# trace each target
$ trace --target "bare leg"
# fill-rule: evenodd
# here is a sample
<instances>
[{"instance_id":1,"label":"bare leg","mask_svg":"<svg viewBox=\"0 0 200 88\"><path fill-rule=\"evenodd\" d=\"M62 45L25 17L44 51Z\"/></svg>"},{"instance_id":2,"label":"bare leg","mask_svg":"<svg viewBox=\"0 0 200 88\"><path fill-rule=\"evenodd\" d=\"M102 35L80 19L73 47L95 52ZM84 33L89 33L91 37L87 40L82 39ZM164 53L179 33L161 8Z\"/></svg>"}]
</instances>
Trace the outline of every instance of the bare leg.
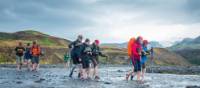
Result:
<instances>
[{"instance_id":1,"label":"bare leg","mask_svg":"<svg viewBox=\"0 0 200 88\"><path fill-rule=\"evenodd\" d=\"M140 76L141 78L141 71L138 71L137 74L137 81L140 82L141 80Z\"/></svg>"},{"instance_id":2,"label":"bare leg","mask_svg":"<svg viewBox=\"0 0 200 88\"><path fill-rule=\"evenodd\" d=\"M36 71L40 70L39 69L40 64L36 64Z\"/></svg>"},{"instance_id":3,"label":"bare leg","mask_svg":"<svg viewBox=\"0 0 200 88\"><path fill-rule=\"evenodd\" d=\"M95 77L98 76L98 67L97 65L94 69L94 75Z\"/></svg>"},{"instance_id":4,"label":"bare leg","mask_svg":"<svg viewBox=\"0 0 200 88\"><path fill-rule=\"evenodd\" d=\"M67 63L64 63L64 68L67 68Z\"/></svg>"},{"instance_id":5,"label":"bare leg","mask_svg":"<svg viewBox=\"0 0 200 88\"><path fill-rule=\"evenodd\" d=\"M20 71L20 66L21 65L17 64L17 71Z\"/></svg>"},{"instance_id":6,"label":"bare leg","mask_svg":"<svg viewBox=\"0 0 200 88\"><path fill-rule=\"evenodd\" d=\"M90 74L91 70L90 68L86 69L89 71L87 71L87 75L88 77L86 78L90 78Z\"/></svg>"},{"instance_id":7,"label":"bare leg","mask_svg":"<svg viewBox=\"0 0 200 88\"><path fill-rule=\"evenodd\" d=\"M145 67L142 71L142 80L144 80L144 77L146 72L146 68Z\"/></svg>"},{"instance_id":8,"label":"bare leg","mask_svg":"<svg viewBox=\"0 0 200 88\"><path fill-rule=\"evenodd\" d=\"M81 64L78 65L79 71L80 78L82 75L83 77L83 69Z\"/></svg>"},{"instance_id":9,"label":"bare leg","mask_svg":"<svg viewBox=\"0 0 200 88\"><path fill-rule=\"evenodd\" d=\"M29 60L27 66L28 64L28 69L30 72L31 68L31 62Z\"/></svg>"},{"instance_id":10,"label":"bare leg","mask_svg":"<svg viewBox=\"0 0 200 88\"><path fill-rule=\"evenodd\" d=\"M82 69L82 75L81 79L86 79L86 70L84 69Z\"/></svg>"},{"instance_id":11,"label":"bare leg","mask_svg":"<svg viewBox=\"0 0 200 88\"><path fill-rule=\"evenodd\" d=\"M126 73L126 78L125 78L128 82L129 76L130 78L131 71L129 71L127 75Z\"/></svg>"}]
</instances>

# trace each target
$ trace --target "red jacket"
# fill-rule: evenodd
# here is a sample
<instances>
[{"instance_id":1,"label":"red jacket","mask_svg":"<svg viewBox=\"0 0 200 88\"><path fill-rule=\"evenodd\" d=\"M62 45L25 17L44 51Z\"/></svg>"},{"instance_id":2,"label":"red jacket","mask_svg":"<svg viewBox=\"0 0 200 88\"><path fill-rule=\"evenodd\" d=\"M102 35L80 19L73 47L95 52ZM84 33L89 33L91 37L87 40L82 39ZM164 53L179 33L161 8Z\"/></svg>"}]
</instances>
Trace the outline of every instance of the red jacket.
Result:
<instances>
[{"instance_id":1,"label":"red jacket","mask_svg":"<svg viewBox=\"0 0 200 88\"><path fill-rule=\"evenodd\" d=\"M141 55L140 54L142 50L142 48L141 44L137 43L135 43L132 48L132 50L133 58L139 60L141 59Z\"/></svg>"}]
</instances>

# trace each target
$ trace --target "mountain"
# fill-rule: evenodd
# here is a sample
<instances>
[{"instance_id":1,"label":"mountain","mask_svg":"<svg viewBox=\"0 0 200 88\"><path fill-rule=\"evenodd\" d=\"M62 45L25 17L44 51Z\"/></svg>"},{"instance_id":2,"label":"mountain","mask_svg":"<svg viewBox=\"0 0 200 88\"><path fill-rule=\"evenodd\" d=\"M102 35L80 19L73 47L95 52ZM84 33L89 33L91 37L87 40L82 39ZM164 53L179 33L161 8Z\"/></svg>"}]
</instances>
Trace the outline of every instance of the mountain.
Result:
<instances>
[{"instance_id":1,"label":"mountain","mask_svg":"<svg viewBox=\"0 0 200 88\"><path fill-rule=\"evenodd\" d=\"M127 44L129 43L126 42L124 43L105 43L101 44L102 47L106 47L119 48L127 48Z\"/></svg>"},{"instance_id":2,"label":"mountain","mask_svg":"<svg viewBox=\"0 0 200 88\"><path fill-rule=\"evenodd\" d=\"M151 47L162 48L164 46L159 43L160 42L155 41L150 41L149 43Z\"/></svg>"},{"instance_id":3,"label":"mountain","mask_svg":"<svg viewBox=\"0 0 200 88\"><path fill-rule=\"evenodd\" d=\"M190 49L200 49L200 36L198 37L193 39L191 38L186 38L179 42L169 48L171 50L177 50Z\"/></svg>"},{"instance_id":4,"label":"mountain","mask_svg":"<svg viewBox=\"0 0 200 88\"><path fill-rule=\"evenodd\" d=\"M124 42L126 43L106 43L100 45L103 47L107 47L120 48L127 48L128 42ZM158 48L162 48L163 47L159 42L155 41L150 41L149 44L149 46Z\"/></svg>"},{"instance_id":5,"label":"mountain","mask_svg":"<svg viewBox=\"0 0 200 88\"><path fill-rule=\"evenodd\" d=\"M200 65L200 36L198 37L193 39L189 38L186 38L184 39L180 42L176 44L169 48L170 50L176 52L178 54L179 54L185 58L191 63L193 64Z\"/></svg>"}]
</instances>

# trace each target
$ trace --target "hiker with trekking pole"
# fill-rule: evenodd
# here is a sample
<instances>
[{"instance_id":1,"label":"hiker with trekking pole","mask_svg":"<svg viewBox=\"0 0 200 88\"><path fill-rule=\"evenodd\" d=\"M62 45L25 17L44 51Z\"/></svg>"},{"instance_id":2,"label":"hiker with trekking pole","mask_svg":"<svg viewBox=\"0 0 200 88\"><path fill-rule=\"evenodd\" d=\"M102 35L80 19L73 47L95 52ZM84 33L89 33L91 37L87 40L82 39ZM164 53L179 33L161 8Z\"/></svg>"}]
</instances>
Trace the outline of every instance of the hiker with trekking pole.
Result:
<instances>
[{"instance_id":1,"label":"hiker with trekking pole","mask_svg":"<svg viewBox=\"0 0 200 88\"><path fill-rule=\"evenodd\" d=\"M100 42L99 40L95 40L92 45L92 59L91 59L93 66L94 71L93 72L93 76L95 80L99 80L100 78L98 74L99 58L99 56L104 57L109 57L105 55L101 52L100 46L99 48Z\"/></svg>"},{"instance_id":2,"label":"hiker with trekking pole","mask_svg":"<svg viewBox=\"0 0 200 88\"><path fill-rule=\"evenodd\" d=\"M139 83L143 82L141 80L141 62L142 48L143 39L140 35L139 37L137 37L136 41L133 45L132 51L134 62L134 71L137 75L137 82Z\"/></svg>"},{"instance_id":3,"label":"hiker with trekking pole","mask_svg":"<svg viewBox=\"0 0 200 88\"><path fill-rule=\"evenodd\" d=\"M143 40L142 49L141 62L142 67L142 71L141 78L142 76L142 81L144 81L146 70L146 63L148 59L148 57L146 56L151 55L151 50L148 50L148 47L147 47L149 43L147 40Z\"/></svg>"}]
</instances>

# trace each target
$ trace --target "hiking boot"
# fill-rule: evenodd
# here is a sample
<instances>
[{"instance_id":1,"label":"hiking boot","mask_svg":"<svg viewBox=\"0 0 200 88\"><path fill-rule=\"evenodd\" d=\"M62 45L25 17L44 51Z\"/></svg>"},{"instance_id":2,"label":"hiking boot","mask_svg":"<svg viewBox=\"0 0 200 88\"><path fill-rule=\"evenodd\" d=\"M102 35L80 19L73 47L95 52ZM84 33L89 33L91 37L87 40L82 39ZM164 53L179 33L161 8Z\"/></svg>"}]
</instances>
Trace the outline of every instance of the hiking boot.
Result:
<instances>
[{"instance_id":1,"label":"hiking boot","mask_svg":"<svg viewBox=\"0 0 200 88\"><path fill-rule=\"evenodd\" d=\"M69 77L72 78L72 74L70 74Z\"/></svg>"},{"instance_id":2,"label":"hiking boot","mask_svg":"<svg viewBox=\"0 0 200 88\"><path fill-rule=\"evenodd\" d=\"M132 74L131 79L132 81L134 77L134 76Z\"/></svg>"},{"instance_id":3,"label":"hiking boot","mask_svg":"<svg viewBox=\"0 0 200 88\"><path fill-rule=\"evenodd\" d=\"M95 80L99 80L101 78L99 76L95 76Z\"/></svg>"},{"instance_id":4,"label":"hiking boot","mask_svg":"<svg viewBox=\"0 0 200 88\"><path fill-rule=\"evenodd\" d=\"M81 78L82 74L81 76L81 73L78 73L78 78Z\"/></svg>"}]
</instances>

